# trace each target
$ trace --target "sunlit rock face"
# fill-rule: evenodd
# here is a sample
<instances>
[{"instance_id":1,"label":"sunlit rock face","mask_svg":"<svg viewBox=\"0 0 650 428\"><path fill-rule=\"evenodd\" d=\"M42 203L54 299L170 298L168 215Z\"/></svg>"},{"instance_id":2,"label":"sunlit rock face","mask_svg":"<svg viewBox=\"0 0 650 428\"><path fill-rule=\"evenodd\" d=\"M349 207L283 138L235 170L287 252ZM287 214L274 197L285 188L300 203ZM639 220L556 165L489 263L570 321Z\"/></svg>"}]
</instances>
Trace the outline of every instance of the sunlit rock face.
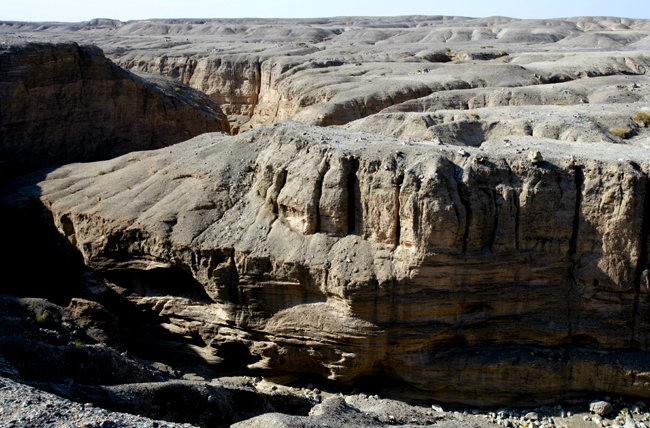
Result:
<instances>
[{"instance_id":1,"label":"sunlit rock face","mask_svg":"<svg viewBox=\"0 0 650 428\"><path fill-rule=\"evenodd\" d=\"M487 153L475 148L459 154L456 149L415 142L405 145L388 137L308 126L293 122L263 128L234 137L207 134L166 149L130 154L108 161L59 167L37 185L60 233L77 248L86 265L109 280L152 270L185 271L192 282L165 284L161 281L117 281L130 300L167 318L169 331L202 338L197 350L207 362L220 360L220 348L241 349L250 368L269 373L315 373L347 384L374 374L409 384L422 395L444 400L495 404L520 399L551 399L590 389L647 396L643 367L647 362L648 162L618 161L616 147L600 144L593 153L580 153L582 146L547 141L545 161L534 161L516 152L531 139L522 139ZM628 148L631 158L641 149Z\"/></svg>"},{"instance_id":2,"label":"sunlit rock face","mask_svg":"<svg viewBox=\"0 0 650 428\"><path fill-rule=\"evenodd\" d=\"M115 159L59 167L12 182L2 196L3 223L8 226L9 268L39 275L38 287L12 283L4 286L15 294L36 288L49 297L65 293L71 313L96 337L144 352L153 362L163 358L266 375L320 376L345 385L381 385L404 397L489 406L548 402L595 392L650 397L648 296L650 97L649 21L602 17L531 21L506 18L400 17L270 21L256 20L202 20L100 21L42 26L13 22L0 25L1 40L74 40L98 45L123 71L103 57L99 49L74 45L30 45L0 50L4 93L1 139L23 171L80 160ZM75 274L51 276L73 264ZM28 269L37 258L43 270Z\"/></svg>"}]
</instances>

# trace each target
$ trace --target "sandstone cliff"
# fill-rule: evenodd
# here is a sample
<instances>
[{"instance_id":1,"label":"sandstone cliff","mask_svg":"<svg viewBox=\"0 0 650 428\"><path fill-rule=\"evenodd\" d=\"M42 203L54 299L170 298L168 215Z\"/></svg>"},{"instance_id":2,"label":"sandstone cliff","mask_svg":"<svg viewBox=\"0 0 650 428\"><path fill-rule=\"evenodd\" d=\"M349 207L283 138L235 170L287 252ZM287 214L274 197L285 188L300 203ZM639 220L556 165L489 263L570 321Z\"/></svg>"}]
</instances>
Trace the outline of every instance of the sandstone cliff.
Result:
<instances>
[{"instance_id":1,"label":"sandstone cliff","mask_svg":"<svg viewBox=\"0 0 650 428\"><path fill-rule=\"evenodd\" d=\"M529 22L509 18L401 17L306 20L198 20L104 21L39 26L21 23L0 24L0 39L13 43L15 38L90 41L100 46L115 63L132 71L157 73L177 80L134 77L106 61L92 48L41 45L0 52L3 61L23 61L57 78L31 87L36 78L21 81L24 68L13 67L4 89L26 104L10 104L11 134L16 142L53 135L52 152L67 153L66 141L107 158L109 144L98 145L97 119L108 117L110 141L127 141L126 135L149 143L125 149L153 148L168 136L201 133L214 123L236 135L209 134L160 150L134 153L101 162L70 165L17 179L1 190L0 219L6 226L4 267L20 272L22 280L2 283L1 292L49 297L65 307L89 336L163 363L267 375L312 375L359 387L384 387L404 397L486 405L544 402L598 392L650 397L648 296L650 99L649 21L593 17ZM35 154L14 163L42 160ZM38 102L62 117L37 109Z\"/></svg>"},{"instance_id":2,"label":"sandstone cliff","mask_svg":"<svg viewBox=\"0 0 650 428\"><path fill-rule=\"evenodd\" d=\"M376 135L284 123L232 137L210 134L158 151L129 154L109 161L61 167L17 198L4 201L6 209L19 206L27 199L39 196L60 232L81 254L85 263L129 300L162 316L169 332L195 338L192 348L208 362L230 357L264 373L313 373L349 384L370 375L405 383L416 396L486 405L556 399L591 390L650 397L647 368L650 325L648 314L648 175L650 167L644 149L592 143L587 151L582 144L518 137L511 144L463 150L419 142L405 143ZM185 272L194 279L171 284L137 272ZM543 150L544 161L529 159L523 147ZM202 286L191 294L193 280Z\"/></svg>"},{"instance_id":3,"label":"sandstone cliff","mask_svg":"<svg viewBox=\"0 0 650 428\"><path fill-rule=\"evenodd\" d=\"M184 85L159 77L137 76L121 69L103 56L102 51L96 47L65 44L29 43L0 49L0 160L2 164L2 177L39 168L73 162L105 159L136 150L158 148L182 141L204 132L217 131L228 131L228 124L218 106L204 95Z\"/></svg>"}]
</instances>

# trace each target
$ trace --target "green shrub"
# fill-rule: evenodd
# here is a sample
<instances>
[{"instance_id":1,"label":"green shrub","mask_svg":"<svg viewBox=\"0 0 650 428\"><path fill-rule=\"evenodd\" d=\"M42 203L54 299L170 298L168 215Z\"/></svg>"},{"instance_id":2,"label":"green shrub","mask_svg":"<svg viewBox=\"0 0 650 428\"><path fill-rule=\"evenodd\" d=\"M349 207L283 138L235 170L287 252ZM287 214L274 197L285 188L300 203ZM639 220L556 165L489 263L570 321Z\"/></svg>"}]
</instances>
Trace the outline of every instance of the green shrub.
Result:
<instances>
[{"instance_id":1,"label":"green shrub","mask_svg":"<svg viewBox=\"0 0 650 428\"><path fill-rule=\"evenodd\" d=\"M77 346L84 346L85 344L82 340L77 338L76 340L75 338L74 345Z\"/></svg>"},{"instance_id":2,"label":"green shrub","mask_svg":"<svg viewBox=\"0 0 650 428\"><path fill-rule=\"evenodd\" d=\"M49 319L51 315L49 311L45 310L41 313L41 314L36 317L36 321L39 323L45 323Z\"/></svg>"},{"instance_id":3,"label":"green shrub","mask_svg":"<svg viewBox=\"0 0 650 428\"><path fill-rule=\"evenodd\" d=\"M626 138L630 135L630 131L624 128L616 127L609 129L610 134L614 135L614 136L622 138Z\"/></svg>"},{"instance_id":4,"label":"green shrub","mask_svg":"<svg viewBox=\"0 0 650 428\"><path fill-rule=\"evenodd\" d=\"M634 121L644 123L642 124L646 127L650 126L650 114L643 112L638 112L633 118Z\"/></svg>"}]
</instances>

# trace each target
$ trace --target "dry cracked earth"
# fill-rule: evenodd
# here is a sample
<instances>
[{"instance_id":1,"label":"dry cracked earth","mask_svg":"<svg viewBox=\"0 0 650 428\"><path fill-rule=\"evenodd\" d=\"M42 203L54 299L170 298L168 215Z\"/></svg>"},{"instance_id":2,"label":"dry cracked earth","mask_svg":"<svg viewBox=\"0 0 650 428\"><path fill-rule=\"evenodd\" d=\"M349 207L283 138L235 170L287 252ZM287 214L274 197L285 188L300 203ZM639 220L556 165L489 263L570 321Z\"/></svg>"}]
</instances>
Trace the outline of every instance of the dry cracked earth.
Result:
<instances>
[{"instance_id":1,"label":"dry cracked earth","mask_svg":"<svg viewBox=\"0 0 650 428\"><path fill-rule=\"evenodd\" d=\"M530 426L650 426L646 403L650 396L650 20L599 17L546 20L414 16L267 20L178 19L121 22L104 18L82 23L0 22L0 220L5 225L0 333L1 423L10 426L175 426L176 422L205 426Z\"/></svg>"}]
</instances>

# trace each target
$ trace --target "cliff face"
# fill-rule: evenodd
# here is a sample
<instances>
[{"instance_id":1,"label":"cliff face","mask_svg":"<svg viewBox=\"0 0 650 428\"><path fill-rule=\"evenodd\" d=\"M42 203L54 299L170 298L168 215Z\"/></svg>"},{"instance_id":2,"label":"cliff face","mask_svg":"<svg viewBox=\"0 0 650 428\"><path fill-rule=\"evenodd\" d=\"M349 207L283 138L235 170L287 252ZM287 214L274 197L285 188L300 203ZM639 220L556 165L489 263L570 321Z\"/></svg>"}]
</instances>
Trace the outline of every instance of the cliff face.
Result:
<instances>
[{"instance_id":1,"label":"cliff face","mask_svg":"<svg viewBox=\"0 0 650 428\"><path fill-rule=\"evenodd\" d=\"M593 143L586 154L582 145L522 137L505 146L464 151L421 143L402 144L386 137L286 123L231 137L208 134L160 151L128 155L105 162L61 167L31 189L25 187L23 199L37 192L61 234L78 249L86 264L131 301L162 316L169 332L201 339L192 348L208 362L229 357L222 350L235 348L238 361L267 373L311 373L350 383L372 374L411 385L413 394L444 400L488 404L551 400L590 390L649 396L648 238L648 175L650 168L642 148L627 147L623 154L611 145ZM184 272L201 286L191 296L189 283L166 284L151 272ZM530 160L521 148L540 147L545 160Z\"/></svg>"},{"instance_id":2,"label":"cliff face","mask_svg":"<svg viewBox=\"0 0 650 428\"><path fill-rule=\"evenodd\" d=\"M136 150L158 148L182 141L204 132L215 131L228 131L228 124L218 106L204 95L183 85L158 77L144 78L123 70L104 57L100 48L69 44L32 43L11 46L0 51L0 159L3 163L3 175L10 175L49 166L72 162L104 159Z\"/></svg>"},{"instance_id":3,"label":"cliff face","mask_svg":"<svg viewBox=\"0 0 650 428\"><path fill-rule=\"evenodd\" d=\"M156 73L177 79L136 75L118 68L93 47L35 44L0 50L0 157L17 172L79 160L93 160L168 145L212 129L240 135L207 134L160 150L132 153L107 161L66 166L14 180L0 191L0 223L7 225L5 266L21 273L23 281L2 283L1 292L52 298L97 340L127 348L153 361L243 370L249 373L315 375L352 385L384 381L405 396L484 405L538 403L599 391L650 398L648 246L650 225L648 104L650 97L649 21L607 18L525 21L505 18L401 17L275 21L241 20L105 21L37 27L18 23L0 24L0 38L11 44L15 37L90 40L100 45L117 64L132 71Z\"/></svg>"}]
</instances>

